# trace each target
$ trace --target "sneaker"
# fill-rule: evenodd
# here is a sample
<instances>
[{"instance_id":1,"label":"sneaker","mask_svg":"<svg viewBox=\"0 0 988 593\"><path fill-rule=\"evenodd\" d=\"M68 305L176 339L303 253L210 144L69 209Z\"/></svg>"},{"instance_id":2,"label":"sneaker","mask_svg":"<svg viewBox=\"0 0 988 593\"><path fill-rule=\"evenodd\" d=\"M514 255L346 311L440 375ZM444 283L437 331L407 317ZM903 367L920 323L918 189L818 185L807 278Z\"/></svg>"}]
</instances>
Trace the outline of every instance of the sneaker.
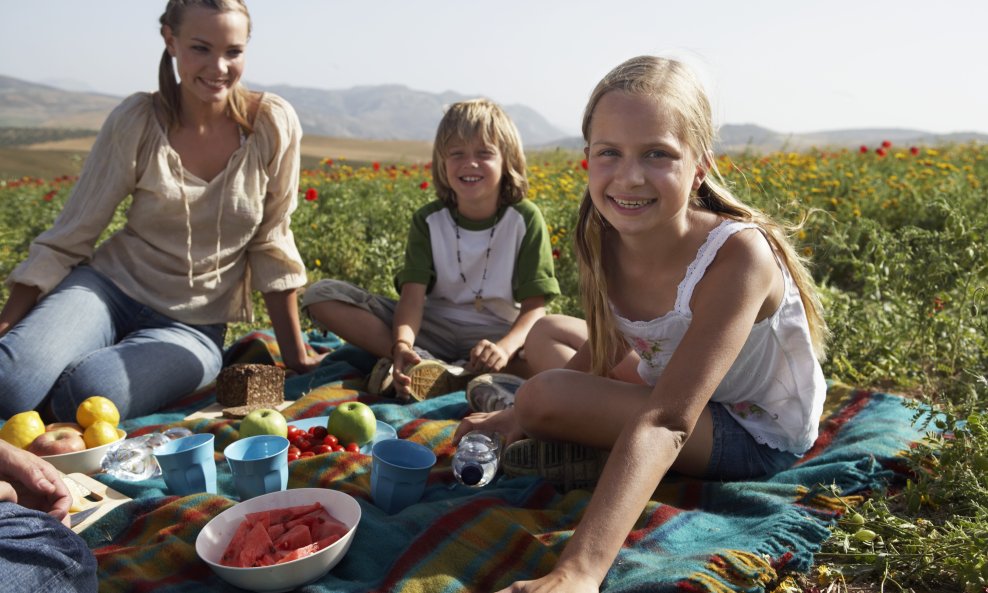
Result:
<instances>
[{"instance_id":1,"label":"sneaker","mask_svg":"<svg viewBox=\"0 0 988 593\"><path fill-rule=\"evenodd\" d=\"M502 466L505 476L511 477L533 475L541 476L559 490L565 492L575 489L594 489L608 457L608 451L568 442L544 441L532 439L522 439L511 444L503 451Z\"/></svg>"},{"instance_id":2,"label":"sneaker","mask_svg":"<svg viewBox=\"0 0 988 593\"><path fill-rule=\"evenodd\" d=\"M463 390L470 378L462 367L451 365L435 359L426 359L406 370L405 374L410 377L409 394L412 399L420 401L461 390Z\"/></svg>"},{"instance_id":3,"label":"sneaker","mask_svg":"<svg viewBox=\"0 0 988 593\"><path fill-rule=\"evenodd\" d=\"M367 381L367 392L371 394L394 397L395 393L393 386L393 361L389 358L380 358L369 373Z\"/></svg>"},{"instance_id":4,"label":"sneaker","mask_svg":"<svg viewBox=\"0 0 988 593\"><path fill-rule=\"evenodd\" d=\"M477 412L491 412L505 409L514 406L515 393L525 381L519 377L505 373L488 373L474 377L468 384L466 388L466 397L471 410Z\"/></svg>"}]
</instances>

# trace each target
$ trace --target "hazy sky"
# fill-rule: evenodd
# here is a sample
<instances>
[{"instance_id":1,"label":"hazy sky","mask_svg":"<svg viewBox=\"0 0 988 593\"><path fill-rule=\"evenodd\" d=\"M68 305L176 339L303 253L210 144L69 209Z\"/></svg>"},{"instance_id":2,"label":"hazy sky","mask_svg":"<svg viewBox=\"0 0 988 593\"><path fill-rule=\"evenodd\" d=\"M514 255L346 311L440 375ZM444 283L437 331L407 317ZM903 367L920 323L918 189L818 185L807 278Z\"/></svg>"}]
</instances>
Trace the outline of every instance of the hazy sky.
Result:
<instances>
[{"instance_id":1,"label":"hazy sky","mask_svg":"<svg viewBox=\"0 0 988 593\"><path fill-rule=\"evenodd\" d=\"M669 1L657 0L349 0L247 0L255 23L244 80L266 85L283 84L328 89L395 83L430 92L450 91L528 105L568 133L577 133L585 100L596 81L609 69L632 55L654 53L683 57L707 73L718 123L754 123L784 133L867 127L913 128L931 132L988 131L988 82L983 63L988 56L988 0L828 0ZM0 75L119 95L156 88L157 63L163 47L156 24L165 0L0 0Z\"/></svg>"}]
</instances>

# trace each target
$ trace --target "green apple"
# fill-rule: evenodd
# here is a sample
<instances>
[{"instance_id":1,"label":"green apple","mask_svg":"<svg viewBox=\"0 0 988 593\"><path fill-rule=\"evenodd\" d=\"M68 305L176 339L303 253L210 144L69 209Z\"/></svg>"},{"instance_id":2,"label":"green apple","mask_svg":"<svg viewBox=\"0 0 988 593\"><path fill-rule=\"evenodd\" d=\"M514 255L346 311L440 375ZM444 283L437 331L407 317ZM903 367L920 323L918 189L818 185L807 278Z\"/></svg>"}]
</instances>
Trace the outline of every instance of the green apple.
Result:
<instances>
[{"instance_id":1,"label":"green apple","mask_svg":"<svg viewBox=\"0 0 988 593\"><path fill-rule=\"evenodd\" d=\"M259 435L274 435L283 437L287 437L287 422L284 416L277 410L266 408L262 408L250 412L245 416L241 422L239 432L241 438Z\"/></svg>"},{"instance_id":2,"label":"green apple","mask_svg":"<svg viewBox=\"0 0 988 593\"><path fill-rule=\"evenodd\" d=\"M342 444L353 442L363 445L372 440L376 433L377 427L377 420L370 407L360 402L353 401L340 404L331 411L327 425L328 432L336 436Z\"/></svg>"}]
</instances>

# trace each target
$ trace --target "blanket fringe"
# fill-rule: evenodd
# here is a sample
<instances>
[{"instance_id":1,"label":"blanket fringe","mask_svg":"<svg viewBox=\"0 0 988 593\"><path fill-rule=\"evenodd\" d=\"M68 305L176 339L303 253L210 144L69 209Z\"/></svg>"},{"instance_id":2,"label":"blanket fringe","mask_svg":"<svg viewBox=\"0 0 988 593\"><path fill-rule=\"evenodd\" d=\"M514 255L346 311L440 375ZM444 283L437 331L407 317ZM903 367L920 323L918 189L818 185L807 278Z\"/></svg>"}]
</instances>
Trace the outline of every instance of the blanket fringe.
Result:
<instances>
[{"instance_id":1,"label":"blanket fringe","mask_svg":"<svg viewBox=\"0 0 988 593\"><path fill-rule=\"evenodd\" d=\"M711 557L705 568L710 571L710 575L702 572L691 575L688 581L680 584L680 589L708 593L741 593L764 590L769 583L777 579L777 574L768 559L752 553L736 550L728 550Z\"/></svg>"}]
</instances>

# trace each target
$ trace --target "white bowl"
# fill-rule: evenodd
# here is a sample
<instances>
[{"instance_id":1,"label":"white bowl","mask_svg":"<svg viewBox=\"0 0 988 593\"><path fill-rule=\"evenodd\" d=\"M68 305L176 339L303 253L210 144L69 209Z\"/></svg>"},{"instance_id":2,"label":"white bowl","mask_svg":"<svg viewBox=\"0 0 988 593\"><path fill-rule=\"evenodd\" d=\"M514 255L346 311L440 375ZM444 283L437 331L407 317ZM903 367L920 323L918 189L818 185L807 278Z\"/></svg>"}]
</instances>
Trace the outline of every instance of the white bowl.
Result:
<instances>
[{"instance_id":1,"label":"white bowl","mask_svg":"<svg viewBox=\"0 0 988 593\"><path fill-rule=\"evenodd\" d=\"M273 593L289 591L319 579L331 570L347 553L361 516L360 506L354 498L344 493L325 488L299 488L265 494L237 504L214 517L200 532L196 540L196 552L222 580L237 587L260 593ZM249 513L301 505L308 505L319 502L332 516L346 525L348 529L345 535L328 547L306 557L272 566L244 568L231 567L220 564L221 557L244 517Z\"/></svg>"},{"instance_id":2,"label":"white bowl","mask_svg":"<svg viewBox=\"0 0 988 593\"><path fill-rule=\"evenodd\" d=\"M81 473L89 475L101 472L101 463L109 448L113 445L126 437L126 432L118 428L116 432L120 435L118 440L98 447L86 449L82 451L53 455L41 456L64 474L75 473Z\"/></svg>"}]
</instances>

